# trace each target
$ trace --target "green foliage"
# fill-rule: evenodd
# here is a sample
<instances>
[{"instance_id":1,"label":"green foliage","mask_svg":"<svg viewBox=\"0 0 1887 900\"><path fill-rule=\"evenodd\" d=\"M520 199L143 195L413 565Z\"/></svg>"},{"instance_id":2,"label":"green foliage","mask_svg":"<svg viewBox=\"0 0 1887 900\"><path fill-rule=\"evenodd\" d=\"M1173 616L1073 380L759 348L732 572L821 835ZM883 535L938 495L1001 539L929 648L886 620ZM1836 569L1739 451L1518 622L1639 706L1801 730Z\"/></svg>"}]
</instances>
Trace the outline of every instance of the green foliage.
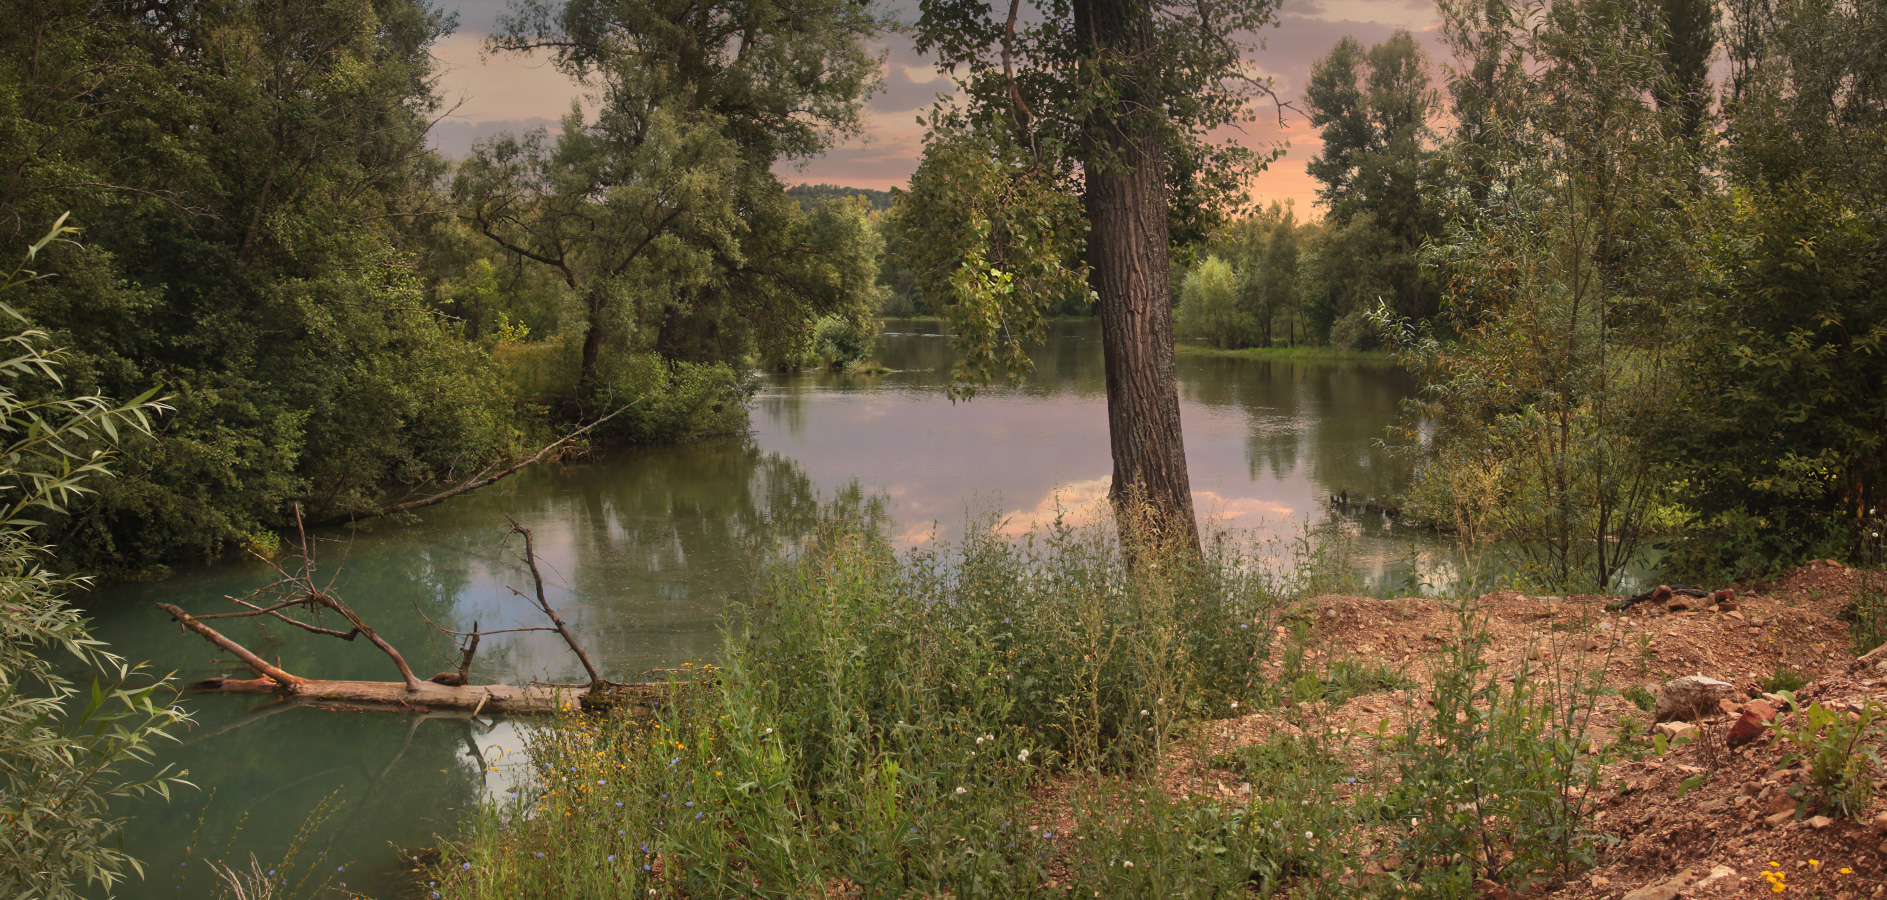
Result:
<instances>
[{"instance_id":1,"label":"green foliage","mask_svg":"<svg viewBox=\"0 0 1887 900\"><path fill-rule=\"evenodd\" d=\"M1805 758L1809 766L1804 800L1815 809L1831 812L1836 816L1853 817L1863 813L1873 795L1875 774L1881 765L1876 745L1880 736L1879 723L1885 711L1873 701L1865 701L1857 712L1828 709L1817 702L1804 709L1798 706L1791 695L1785 695L1793 713L1793 721L1778 727L1779 733L1797 749L1788 759Z\"/></svg>"},{"instance_id":2,"label":"green foliage","mask_svg":"<svg viewBox=\"0 0 1887 900\"><path fill-rule=\"evenodd\" d=\"M1602 757L1587 756L1586 729L1604 685L1581 660L1554 660L1537 670L1524 661L1512 672L1498 671L1487 657L1491 639L1473 612L1463 609L1455 638L1442 650L1432 694L1433 712L1406 723L1396 763L1401 775L1388 801L1393 818L1411 822L1399 845L1407 881L1443 896L1474 896L1474 884L1484 878L1522 890L1543 878L1567 878L1591 864L1598 836L1590 827L1591 799Z\"/></svg>"},{"instance_id":3,"label":"green foliage","mask_svg":"<svg viewBox=\"0 0 1887 900\"><path fill-rule=\"evenodd\" d=\"M571 718L535 737L519 799L488 810L432 876L447 897L679 895L739 897L807 893L842 877L873 895L1036 896L1046 891L1047 855L1069 838L1030 826L1030 784L1051 771L1087 778L1155 763L1188 722L1254 693L1256 664L1266 652L1271 591L1250 565L1233 557L1140 556L1130 572L1110 535L1062 530L1017 543L977 528L961 547L918 550L898 558L865 511L832 515L798 560L775 571L760 596L731 619L723 666L712 673L713 687L681 685L646 725L631 717ZM1096 791L1081 802L1084 836L1112 828L1110 849L1078 849L1140 862L1134 872L1101 866L1081 877L1099 884L1146 876L1181 884L1243 882L1268 862L1273 819L1186 802L1122 809L1117 792Z\"/></svg>"},{"instance_id":4,"label":"green foliage","mask_svg":"<svg viewBox=\"0 0 1887 900\"><path fill-rule=\"evenodd\" d=\"M1621 696L1630 702L1640 710L1644 712L1653 712L1656 705L1656 698L1649 690L1642 686L1634 685L1621 690ZM1765 690L1770 689L1765 682Z\"/></svg>"},{"instance_id":5,"label":"green foliage","mask_svg":"<svg viewBox=\"0 0 1887 900\"><path fill-rule=\"evenodd\" d=\"M68 351L67 378L78 390L128 397L161 383L178 409L153 436L132 438L118 477L68 516L50 517L42 539L60 544L62 564L143 569L265 541L297 502L319 519L372 505L387 487L477 470L522 443L510 402L480 349L434 313L403 239L440 170L424 136L434 108L430 46L451 24L442 14L413 0L165 3L161 9L53 0L11 8L0 24L0 159L13 175L0 188L0 229L46 222L68 209L86 228L87 244L47 248L62 276L27 286L14 302Z\"/></svg>"},{"instance_id":6,"label":"green foliage","mask_svg":"<svg viewBox=\"0 0 1887 900\"><path fill-rule=\"evenodd\" d=\"M1673 111L1659 111L1646 101L1648 87L1663 78L1654 31L1641 31L1633 2L1529 6L1516 47L1536 75L1527 93L1504 100L1518 121L1488 120L1506 130L1472 157L1503 171L1479 204L1424 253L1446 280L1445 321L1461 340L1446 343L1403 322L1395 328L1405 361L1425 378L1425 398L1418 408L1435 430L1424 446L1412 505L1422 517L1452 525L1510 557L1513 570L1544 588L1610 587L1639 552L1661 485L1638 432L1660 414L1668 389L1660 322L1653 312L1694 291L1688 270L1670 263L1680 247L1690 183L1672 174L1689 165L1684 148L1671 138Z\"/></svg>"},{"instance_id":7,"label":"green foliage","mask_svg":"<svg viewBox=\"0 0 1887 900\"><path fill-rule=\"evenodd\" d=\"M0 313L22 327L5 338L12 355L0 370L0 582L0 890L13 897L76 900L87 887L109 890L143 868L113 841L124 820L111 811L114 800L150 795L167 798L184 773L148 767L156 744L189 719L181 708L166 704L175 695L173 685L112 654L88 632L84 618L64 597L89 581L48 571L46 551L30 537L39 517L63 516L90 496L123 438L151 433L154 418L170 409L147 393L127 403L72 393L62 382L63 355L44 349L47 339L10 306L0 303ZM0 296L38 277L21 267L0 282ZM29 249L28 261L69 229L56 229ZM71 680L73 662L93 680L89 690Z\"/></svg>"},{"instance_id":8,"label":"green foliage","mask_svg":"<svg viewBox=\"0 0 1887 900\"><path fill-rule=\"evenodd\" d=\"M599 429L605 439L627 443L648 443L694 439L744 430L747 424L746 401L754 389L739 373L722 363L669 362L651 353L611 353L604 356L583 398L585 406L599 416L630 403L635 404Z\"/></svg>"},{"instance_id":9,"label":"green foliage","mask_svg":"<svg viewBox=\"0 0 1887 900\"><path fill-rule=\"evenodd\" d=\"M482 142L458 172L452 189L472 227L516 260L552 272L580 296L586 324L579 373L585 383L596 380L605 350L658 353L668 360L743 365L751 354L775 363L802 351L819 316L836 314L861 322L876 311L876 261L882 247L862 198L828 200L802 209L771 171L776 162L818 154L860 128L861 101L877 80L879 62L863 46L881 25L866 7L834 0L721 0L704 12L687 3L531 0L517 5L488 43L492 51L522 53L549 48L558 67L572 77L598 86L603 105L593 120L573 108L554 142L542 132Z\"/></svg>"},{"instance_id":10,"label":"green foliage","mask_svg":"<svg viewBox=\"0 0 1887 900\"><path fill-rule=\"evenodd\" d=\"M1444 175L1432 150L1433 136L1427 121L1440 102L1427 74L1428 60L1408 31L1399 29L1386 41L1366 50L1354 39L1346 37L1312 67L1305 95L1312 125L1321 128L1322 152L1309 163L1309 173L1322 184L1318 195L1329 207L1331 224L1342 228L1362 216L1380 230L1380 237L1367 243L1368 256L1344 261L1352 266L1364 259L1387 275L1386 299L1400 316L1426 318L1435 312L1436 292L1420 271L1417 254L1425 240L1438 233L1442 224L1434 194Z\"/></svg>"},{"instance_id":11,"label":"green foliage","mask_svg":"<svg viewBox=\"0 0 1887 900\"><path fill-rule=\"evenodd\" d=\"M1803 674L1785 666L1778 665L1769 676L1765 677L1761 683L1762 691L1770 693L1794 692L1798 690L1809 682L1808 677Z\"/></svg>"},{"instance_id":12,"label":"green foliage","mask_svg":"<svg viewBox=\"0 0 1887 900\"><path fill-rule=\"evenodd\" d=\"M1014 148L983 133L935 128L927 139L922 163L892 212L902 266L914 274L914 291L929 309L950 319L962 357L952 368L953 396L968 396L996 379L1015 381L1031 368L1025 347L1043 336L1045 322L1067 296L1089 297L1081 257L1086 226L1078 202L1068 187Z\"/></svg>"},{"instance_id":13,"label":"green foliage","mask_svg":"<svg viewBox=\"0 0 1887 900\"><path fill-rule=\"evenodd\" d=\"M1178 307L1175 312L1175 329L1181 336L1204 339L1221 348L1246 346L1247 336L1253 329L1252 319L1239 305L1238 276L1230 265L1217 256L1211 256L1186 274L1180 291Z\"/></svg>"},{"instance_id":14,"label":"green foliage","mask_svg":"<svg viewBox=\"0 0 1887 900\"><path fill-rule=\"evenodd\" d=\"M1689 322L1688 349L1667 418L1651 434L1659 449L1687 481L1686 504L1698 512L1699 522L1677 545L1673 567L1680 573L1715 579L1742 577L1818 556L1846 557L1855 545L1863 518L1887 480L1882 454L1887 408L1887 293L1880 288L1884 232L1877 216L1825 191L1798 184L1775 190L1749 190L1731 206L1710 243L1710 270L1718 274Z\"/></svg>"}]
</instances>

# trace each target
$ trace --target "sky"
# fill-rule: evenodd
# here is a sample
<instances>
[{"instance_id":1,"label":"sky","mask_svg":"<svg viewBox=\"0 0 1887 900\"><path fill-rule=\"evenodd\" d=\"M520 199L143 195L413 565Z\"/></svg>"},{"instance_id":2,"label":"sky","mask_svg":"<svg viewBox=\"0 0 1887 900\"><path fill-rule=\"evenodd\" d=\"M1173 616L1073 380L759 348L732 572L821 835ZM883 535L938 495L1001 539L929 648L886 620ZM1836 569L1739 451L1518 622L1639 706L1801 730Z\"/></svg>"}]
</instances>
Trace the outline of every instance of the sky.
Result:
<instances>
[{"instance_id":1,"label":"sky","mask_svg":"<svg viewBox=\"0 0 1887 900\"><path fill-rule=\"evenodd\" d=\"M503 132L553 126L581 97L580 89L544 60L511 55L486 56L481 45L508 0L443 0L442 6L459 14L459 29L434 48L442 70L440 90L454 111L435 128L434 145L449 156L463 156L475 140ZM866 133L814 159L783 162L776 171L785 182L829 183L861 188L886 189L905 186L921 154L922 129L917 120L939 93L953 93L953 83L901 36L892 34L880 41L888 56L884 89L869 100ZM1409 28L1433 58L1440 58L1434 0L1283 0L1276 26L1261 33L1266 45L1253 59L1260 72L1273 78L1279 96L1303 109L1301 100L1311 64L1347 34L1367 46L1385 39L1397 28ZM1305 168L1321 144L1302 112L1286 111L1282 126L1266 101L1257 121L1224 136L1260 150L1288 141L1288 153L1253 181L1249 190L1257 201L1292 200L1303 215L1315 216L1315 183Z\"/></svg>"}]
</instances>

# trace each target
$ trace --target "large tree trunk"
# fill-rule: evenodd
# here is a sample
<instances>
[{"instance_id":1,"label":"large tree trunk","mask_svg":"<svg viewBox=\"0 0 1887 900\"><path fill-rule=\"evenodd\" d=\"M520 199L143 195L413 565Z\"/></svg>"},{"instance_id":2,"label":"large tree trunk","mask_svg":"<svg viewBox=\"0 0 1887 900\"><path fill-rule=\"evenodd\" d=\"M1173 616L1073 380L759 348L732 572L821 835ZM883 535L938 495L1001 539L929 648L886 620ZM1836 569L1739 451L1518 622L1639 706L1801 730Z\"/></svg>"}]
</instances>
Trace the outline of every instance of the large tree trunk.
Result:
<instances>
[{"instance_id":1,"label":"large tree trunk","mask_svg":"<svg viewBox=\"0 0 1887 900\"><path fill-rule=\"evenodd\" d=\"M1084 161L1084 204L1090 227L1087 244L1090 283L1097 296L1102 328L1113 473L1110 495L1117 507L1134 500L1145 502L1164 538L1199 546L1184 449L1178 401L1169 275L1165 150L1158 130L1136 120L1159 106L1141 104L1126 94L1097 116L1088 129L1089 150ZM1080 0L1076 4L1076 28L1094 41L1093 55L1108 59L1149 58L1153 24L1144 5L1128 0ZM1121 80L1125 92L1138 78L1130 76Z\"/></svg>"}]
</instances>

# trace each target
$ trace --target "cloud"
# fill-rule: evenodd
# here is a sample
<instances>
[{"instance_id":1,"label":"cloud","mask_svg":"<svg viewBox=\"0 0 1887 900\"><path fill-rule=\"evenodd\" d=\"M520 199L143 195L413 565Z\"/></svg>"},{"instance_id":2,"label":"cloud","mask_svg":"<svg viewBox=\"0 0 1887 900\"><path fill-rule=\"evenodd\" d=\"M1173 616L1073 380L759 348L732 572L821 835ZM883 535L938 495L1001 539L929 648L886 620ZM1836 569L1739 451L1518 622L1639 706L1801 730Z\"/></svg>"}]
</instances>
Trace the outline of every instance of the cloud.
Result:
<instances>
[{"instance_id":1,"label":"cloud","mask_svg":"<svg viewBox=\"0 0 1887 900\"><path fill-rule=\"evenodd\" d=\"M868 101L867 108L873 112L884 113L908 112L929 109L939 94L954 95L957 87L952 79L928 66L918 67L917 73L929 76L928 80L913 79L911 68L893 61L888 63L884 88Z\"/></svg>"}]
</instances>

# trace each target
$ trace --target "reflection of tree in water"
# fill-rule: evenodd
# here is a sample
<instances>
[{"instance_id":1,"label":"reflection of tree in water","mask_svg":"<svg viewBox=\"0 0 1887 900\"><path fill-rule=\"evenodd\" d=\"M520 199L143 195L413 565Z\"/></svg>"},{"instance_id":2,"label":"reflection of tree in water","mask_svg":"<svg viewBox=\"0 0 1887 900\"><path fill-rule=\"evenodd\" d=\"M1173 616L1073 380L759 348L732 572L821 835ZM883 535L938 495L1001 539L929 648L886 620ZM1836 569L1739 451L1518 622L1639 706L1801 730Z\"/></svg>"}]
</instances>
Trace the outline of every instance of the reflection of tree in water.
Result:
<instances>
[{"instance_id":1,"label":"reflection of tree in water","mask_svg":"<svg viewBox=\"0 0 1887 900\"><path fill-rule=\"evenodd\" d=\"M726 603L745 596L763 565L802 540L814 527L822 504L841 501L883 517L883 498L868 499L855 487L834 498L822 498L798 462L759 450L750 438L744 436L700 442L683 447L627 451L544 473L511 498L504 508L534 530L552 599L609 675L626 678L650 668L709 658L719 649L717 626ZM494 525L491 543L481 548L487 589L463 600L448 619L462 626L481 615L489 628L517 610L505 586L527 584L514 542L506 543ZM562 679L574 677L576 664L554 635L530 634L498 642L489 664L478 667L492 676L534 675Z\"/></svg>"},{"instance_id":2,"label":"reflection of tree in water","mask_svg":"<svg viewBox=\"0 0 1887 900\"><path fill-rule=\"evenodd\" d=\"M1284 478L1298 471L1307 460L1309 480L1324 493L1347 491L1355 498L1395 496L1405 478L1376 445L1386 434L1383 423L1395 420L1401 400L1413 393L1413 383L1405 371L1389 366L1355 363L1264 361L1225 357L1189 357L1182 362L1181 384L1188 401L1204 405L1238 408L1248 416L1247 459L1250 477Z\"/></svg>"}]
</instances>

